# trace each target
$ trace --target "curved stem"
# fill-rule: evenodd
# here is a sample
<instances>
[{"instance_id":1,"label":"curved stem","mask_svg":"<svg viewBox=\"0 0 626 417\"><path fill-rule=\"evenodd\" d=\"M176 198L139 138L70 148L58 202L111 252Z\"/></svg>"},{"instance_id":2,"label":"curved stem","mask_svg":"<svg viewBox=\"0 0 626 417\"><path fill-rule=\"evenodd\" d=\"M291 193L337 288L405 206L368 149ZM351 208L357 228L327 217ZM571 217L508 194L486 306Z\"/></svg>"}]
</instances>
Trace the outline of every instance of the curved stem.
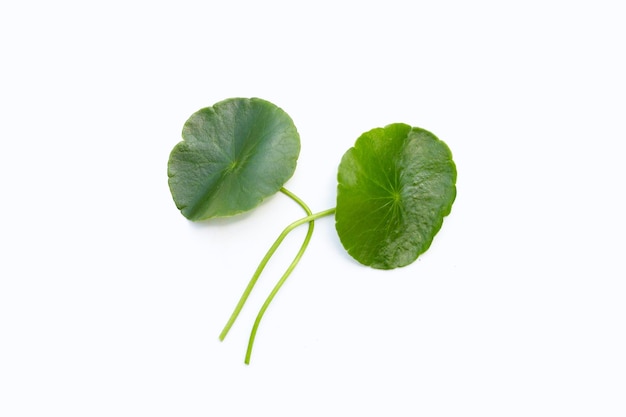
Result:
<instances>
[{"instance_id":1,"label":"curved stem","mask_svg":"<svg viewBox=\"0 0 626 417\"><path fill-rule=\"evenodd\" d=\"M326 216L333 214L335 211L335 207L315 214L310 215L287 226L281 234L279 238L282 242L281 236L283 238L291 231L302 224L309 223L309 231L301 248L287 270L273 289L262 306L257 316L252 329L245 358L245 363L249 364L255 337L261 320L269 305L297 264L302 256L309 242L312 233L314 220Z\"/></svg>"},{"instance_id":2,"label":"curved stem","mask_svg":"<svg viewBox=\"0 0 626 417\"><path fill-rule=\"evenodd\" d=\"M225 326L220 334L219 339L223 341L242 309L253 288L266 265L288 233L283 232L270 248L258 266L242 295L239 301ZM280 191L300 205L306 213L309 217L312 213L308 206L298 197L283 187L281 187ZM308 241L313 230L313 223L311 223L309 227L309 231L301 248L301 252L308 245Z\"/></svg>"}]
</instances>

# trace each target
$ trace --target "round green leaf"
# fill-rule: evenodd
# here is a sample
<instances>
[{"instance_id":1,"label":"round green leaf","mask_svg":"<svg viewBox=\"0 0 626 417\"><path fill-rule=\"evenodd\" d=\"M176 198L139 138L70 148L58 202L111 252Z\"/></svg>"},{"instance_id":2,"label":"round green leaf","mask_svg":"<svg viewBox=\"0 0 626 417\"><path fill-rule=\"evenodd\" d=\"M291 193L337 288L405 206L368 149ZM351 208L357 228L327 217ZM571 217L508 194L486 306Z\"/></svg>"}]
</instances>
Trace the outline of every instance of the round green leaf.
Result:
<instances>
[{"instance_id":1,"label":"round green leaf","mask_svg":"<svg viewBox=\"0 0 626 417\"><path fill-rule=\"evenodd\" d=\"M292 120L283 110L271 103L257 98L234 98L222 101L210 107L202 109L192 115L184 125L182 133L183 140L174 147L170 155L168 165L169 187L176 205L188 219L196 221L216 217L228 216L247 211L257 206L267 197L277 192L294 173L300 149L300 138Z\"/></svg>"},{"instance_id":2,"label":"round green leaf","mask_svg":"<svg viewBox=\"0 0 626 417\"><path fill-rule=\"evenodd\" d=\"M456 169L449 147L430 132L404 124L393 124L382 128L376 128L360 136L353 147L344 154L338 170L338 186L336 212L336 229L343 245L350 255L362 264L381 269L390 269L410 264L431 245L432 240L441 227L444 217L449 214L456 195Z\"/></svg>"}]
</instances>

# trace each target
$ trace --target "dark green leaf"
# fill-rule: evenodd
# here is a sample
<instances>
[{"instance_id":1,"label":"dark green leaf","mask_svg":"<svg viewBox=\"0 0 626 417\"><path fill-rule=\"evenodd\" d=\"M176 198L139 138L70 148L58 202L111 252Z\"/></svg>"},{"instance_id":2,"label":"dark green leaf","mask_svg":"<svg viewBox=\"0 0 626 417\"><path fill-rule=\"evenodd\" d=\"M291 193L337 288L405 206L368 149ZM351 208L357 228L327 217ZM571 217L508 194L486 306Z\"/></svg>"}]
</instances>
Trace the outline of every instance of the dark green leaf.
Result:
<instances>
[{"instance_id":1,"label":"dark green leaf","mask_svg":"<svg viewBox=\"0 0 626 417\"><path fill-rule=\"evenodd\" d=\"M382 128L377 128L365 133L358 138L354 147L345 152L339 167L336 215L336 228L342 244L352 257L361 263L375 268L390 269L410 264L431 245L432 240L441 227L444 217L449 214L456 195L456 168L449 148L430 132L403 124L393 124Z\"/></svg>"},{"instance_id":2,"label":"dark green leaf","mask_svg":"<svg viewBox=\"0 0 626 417\"><path fill-rule=\"evenodd\" d=\"M169 187L176 205L185 217L194 221L217 217L229 216L250 210L258 205L267 197L277 192L294 173L300 149L299 135L290 117L281 109L269 102L260 99L232 98L195 112L185 123L182 134L183 140L176 145L170 155L168 165Z\"/></svg>"}]
</instances>

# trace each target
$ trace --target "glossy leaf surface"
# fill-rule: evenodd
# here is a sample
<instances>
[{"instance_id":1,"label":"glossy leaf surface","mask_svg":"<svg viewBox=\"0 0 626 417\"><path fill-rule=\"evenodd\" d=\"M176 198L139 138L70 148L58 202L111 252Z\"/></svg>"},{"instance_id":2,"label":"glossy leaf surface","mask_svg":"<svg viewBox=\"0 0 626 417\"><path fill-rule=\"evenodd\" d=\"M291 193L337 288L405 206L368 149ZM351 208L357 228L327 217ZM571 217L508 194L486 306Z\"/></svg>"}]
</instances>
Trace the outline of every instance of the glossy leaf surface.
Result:
<instances>
[{"instance_id":1,"label":"glossy leaf surface","mask_svg":"<svg viewBox=\"0 0 626 417\"><path fill-rule=\"evenodd\" d=\"M234 98L225 100L195 113L184 124L182 134L183 140L176 145L170 155L168 165L169 187L176 205L185 217L194 221L217 217L229 216L247 211L259 205L264 199L277 192L294 173L300 149L300 138L292 120L284 111L273 104L261 99Z\"/></svg>"},{"instance_id":2,"label":"glossy leaf surface","mask_svg":"<svg viewBox=\"0 0 626 417\"><path fill-rule=\"evenodd\" d=\"M377 128L365 133L358 138L354 146L345 153L339 166L336 214L336 229L344 247L352 257L362 264L381 269L390 269L407 265L416 260L418 256L429 248L434 237L441 227L444 217L449 214L456 195L456 169L449 147L430 132L404 124L394 124L381 128Z\"/></svg>"}]
</instances>

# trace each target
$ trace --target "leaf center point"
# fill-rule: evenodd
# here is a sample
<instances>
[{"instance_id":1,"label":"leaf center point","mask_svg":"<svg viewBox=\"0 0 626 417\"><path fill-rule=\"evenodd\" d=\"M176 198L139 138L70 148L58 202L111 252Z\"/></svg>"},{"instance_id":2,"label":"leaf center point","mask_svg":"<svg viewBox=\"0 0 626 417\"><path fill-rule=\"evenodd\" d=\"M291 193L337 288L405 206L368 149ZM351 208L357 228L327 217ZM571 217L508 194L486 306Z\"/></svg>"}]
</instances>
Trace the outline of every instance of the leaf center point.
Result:
<instances>
[{"instance_id":1,"label":"leaf center point","mask_svg":"<svg viewBox=\"0 0 626 417\"><path fill-rule=\"evenodd\" d=\"M234 160L230 162L226 170L228 172L230 172L235 171L238 166L239 165L238 160Z\"/></svg>"}]
</instances>

